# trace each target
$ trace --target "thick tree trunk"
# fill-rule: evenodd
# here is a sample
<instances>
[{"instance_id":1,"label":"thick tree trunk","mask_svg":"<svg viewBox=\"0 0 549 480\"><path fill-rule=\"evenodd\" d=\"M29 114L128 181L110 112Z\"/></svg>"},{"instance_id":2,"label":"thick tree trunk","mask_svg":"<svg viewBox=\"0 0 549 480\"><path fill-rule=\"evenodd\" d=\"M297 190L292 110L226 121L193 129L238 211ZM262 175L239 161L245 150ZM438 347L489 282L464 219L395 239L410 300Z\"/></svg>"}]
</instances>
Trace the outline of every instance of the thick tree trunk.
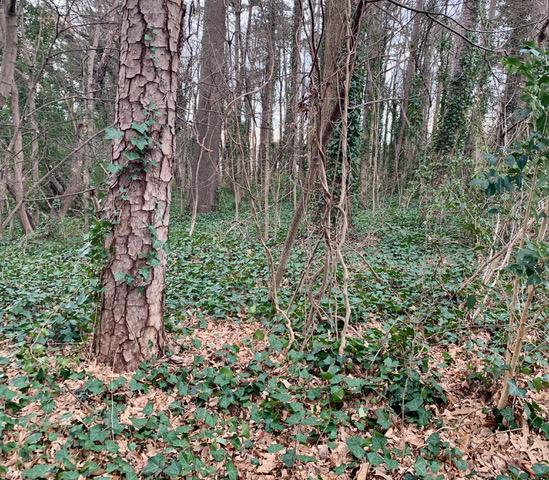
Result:
<instances>
[{"instance_id":1,"label":"thick tree trunk","mask_svg":"<svg viewBox=\"0 0 549 480\"><path fill-rule=\"evenodd\" d=\"M17 52L17 8L15 0L4 0L3 25L4 32L3 53L2 62L0 66L0 110L4 105L12 90L12 84L14 80L14 75Z\"/></svg>"},{"instance_id":2,"label":"thick tree trunk","mask_svg":"<svg viewBox=\"0 0 549 480\"><path fill-rule=\"evenodd\" d=\"M208 0L205 7L204 24L200 62L200 78L199 83L198 106L195 119L197 142L191 165L191 185L189 199L189 208L191 212L202 213L211 211L216 208L216 194L218 183L218 167L221 136L221 121L223 113L222 99L222 86L224 82L223 68L226 31L226 8L224 0Z\"/></svg>"},{"instance_id":3,"label":"thick tree trunk","mask_svg":"<svg viewBox=\"0 0 549 480\"><path fill-rule=\"evenodd\" d=\"M175 130L179 34L184 10L182 0L126 0L122 16L116 122L117 129L112 158L115 172L105 202L105 217L111 228L105 242L108 260L101 277L103 287L100 316L94 338L94 350L99 363L112 366L116 371L131 371L142 361L162 355L164 348L163 318L166 258L165 244L168 238L170 186L175 145Z\"/></svg>"},{"instance_id":4,"label":"thick tree trunk","mask_svg":"<svg viewBox=\"0 0 549 480\"><path fill-rule=\"evenodd\" d=\"M446 155L460 155L463 151L464 141L467 137L470 126L467 121L473 102L473 95L478 82L479 69L477 64L478 50L461 38L456 47L456 51L453 60L454 66L452 70L450 83L446 92L442 92L444 104L437 127L437 133L434 145L434 149L440 158ZM465 35L471 36L477 28L480 14L480 0L465 0L463 4L460 23L466 31ZM435 170L436 181L440 182L444 173L443 169L438 166Z\"/></svg>"},{"instance_id":5,"label":"thick tree trunk","mask_svg":"<svg viewBox=\"0 0 549 480\"><path fill-rule=\"evenodd\" d=\"M384 93L385 76L383 71L385 63L385 55L387 36L384 32L383 17L383 11L371 4L366 14L366 52L367 58L366 69L365 102L363 116L363 148L360 161L359 180L359 200L364 208L368 203L368 193L370 189L373 207L374 203L374 194L376 187L377 159L380 149L380 132L379 128L382 103L378 102Z\"/></svg>"}]
</instances>

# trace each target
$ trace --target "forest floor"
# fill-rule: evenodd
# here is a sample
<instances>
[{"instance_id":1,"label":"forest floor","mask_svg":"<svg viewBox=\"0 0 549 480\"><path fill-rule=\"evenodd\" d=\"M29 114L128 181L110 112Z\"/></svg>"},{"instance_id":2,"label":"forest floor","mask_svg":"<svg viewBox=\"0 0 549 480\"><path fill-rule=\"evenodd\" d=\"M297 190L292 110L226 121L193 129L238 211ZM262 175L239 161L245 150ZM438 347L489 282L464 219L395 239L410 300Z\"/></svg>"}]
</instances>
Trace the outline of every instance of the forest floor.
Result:
<instances>
[{"instance_id":1,"label":"forest floor","mask_svg":"<svg viewBox=\"0 0 549 480\"><path fill-rule=\"evenodd\" d=\"M94 234L82 239L78 222L68 222L60 229L22 241L0 244L0 479L61 479L215 478L224 479L428 479L465 478L506 479L547 478L549 471L549 429L546 327L540 322L529 329L521 372L513 384L510 406L499 413L492 408L500 387L505 343L506 305L495 293L481 313L475 315L481 287L475 282L457 296L461 283L475 271L481 251L471 245L463 226L450 224L427 230L418 211L385 210L373 215L356 214L348 255L351 272L352 329L345 357L337 354L338 341L329 322L319 322L311 340L302 349L300 341L288 352L284 321L274 315L268 299L268 269L264 251L255 239L253 228L223 213L202 217L191 239L186 219L176 220L170 237L167 307L168 356L131 374L121 375L94 364L88 351L97 294L97 266L101 259ZM287 281L281 291L280 304L286 305L313 241L304 233L289 265ZM298 295L289 313L300 340L306 303L305 295ZM270 244L276 250L285 236L281 227Z\"/></svg>"}]
</instances>

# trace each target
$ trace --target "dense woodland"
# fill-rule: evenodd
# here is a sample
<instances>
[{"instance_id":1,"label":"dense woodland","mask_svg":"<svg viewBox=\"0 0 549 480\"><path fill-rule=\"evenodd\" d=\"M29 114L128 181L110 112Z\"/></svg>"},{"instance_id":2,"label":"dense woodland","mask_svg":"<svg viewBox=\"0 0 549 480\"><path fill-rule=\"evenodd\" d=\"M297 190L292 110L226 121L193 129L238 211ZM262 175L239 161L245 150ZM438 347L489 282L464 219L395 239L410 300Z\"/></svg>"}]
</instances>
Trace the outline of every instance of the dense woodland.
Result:
<instances>
[{"instance_id":1,"label":"dense woodland","mask_svg":"<svg viewBox=\"0 0 549 480\"><path fill-rule=\"evenodd\" d=\"M549 122L549 2L543 0L13 0L0 0L0 478L13 479L419 479L549 479Z\"/></svg>"}]
</instances>

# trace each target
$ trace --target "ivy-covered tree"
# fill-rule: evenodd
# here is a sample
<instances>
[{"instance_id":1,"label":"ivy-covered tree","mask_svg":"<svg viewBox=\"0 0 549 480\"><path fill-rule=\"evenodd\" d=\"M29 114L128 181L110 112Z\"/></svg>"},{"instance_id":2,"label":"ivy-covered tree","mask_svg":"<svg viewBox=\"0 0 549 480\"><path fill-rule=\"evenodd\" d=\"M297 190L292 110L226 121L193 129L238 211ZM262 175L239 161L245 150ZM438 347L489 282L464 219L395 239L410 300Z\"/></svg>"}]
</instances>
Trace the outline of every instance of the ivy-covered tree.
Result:
<instances>
[{"instance_id":1,"label":"ivy-covered tree","mask_svg":"<svg viewBox=\"0 0 549 480\"><path fill-rule=\"evenodd\" d=\"M456 62L446 90L442 92L443 102L437 124L434 142L434 151L439 157L450 154L459 155L463 150L469 127L468 121L470 110L473 104L475 89L477 85L479 66L481 55L478 48L473 44L476 38L475 31L480 18L481 0L464 0L461 24L467 30L464 34L465 38L458 43L457 50L455 54Z\"/></svg>"},{"instance_id":2,"label":"ivy-covered tree","mask_svg":"<svg viewBox=\"0 0 549 480\"><path fill-rule=\"evenodd\" d=\"M168 237L170 187L175 146L175 129L179 34L184 10L182 0L135 0L126 2L122 12L120 64L119 70L116 118L116 127L108 131L109 137L114 140L111 169L113 173L104 207L107 232L105 247L108 259L100 280L103 287L101 304L94 342L94 349L98 361L120 371L133 370L144 360L160 356L164 350L164 326L163 321L166 257L165 245Z\"/></svg>"}]
</instances>

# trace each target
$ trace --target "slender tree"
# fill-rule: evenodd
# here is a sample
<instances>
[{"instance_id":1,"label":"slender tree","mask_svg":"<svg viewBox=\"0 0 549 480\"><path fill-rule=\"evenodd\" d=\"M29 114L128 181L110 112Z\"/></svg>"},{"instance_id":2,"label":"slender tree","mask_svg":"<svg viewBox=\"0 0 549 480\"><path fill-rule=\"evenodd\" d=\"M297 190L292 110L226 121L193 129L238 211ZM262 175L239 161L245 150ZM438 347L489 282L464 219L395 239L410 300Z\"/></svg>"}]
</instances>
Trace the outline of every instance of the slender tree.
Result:
<instances>
[{"instance_id":1,"label":"slender tree","mask_svg":"<svg viewBox=\"0 0 549 480\"><path fill-rule=\"evenodd\" d=\"M196 127L196 146L192 160L191 171L191 185L189 199L189 209L193 212L200 213L209 212L216 208L216 195L218 184L218 167L221 136L223 88L225 77L223 73L226 30L226 8L224 0L207 0L205 6L202 45L200 60L200 74L198 98L198 105L194 122Z\"/></svg>"},{"instance_id":2,"label":"slender tree","mask_svg":"<svg viewBox=\"0 0 549 480\"><path fill-rule=\"evenodd\" d=\"M325 26L325 39L321 71L317 63L317 86L319 94L314 129L314 134L312 138L310 166L302 193L293 216L276 271L273 288L278 288L281 284L295 239L308 202L310 193L317 179L320 164L325 158L325 151L329 143L337 123L342 116L342 110L345 104L344 99L348 94L347 76L352 74L355 66L356 52L356 43L362 28L363 15L366 5L366 0L360 0L351 2L352 15L347 19L345 13L339 9L336 0L329 0L326 5ZM349 58L342 57L339 47L350 34ZM320 58L314 58L315 62L319 62Z\"/></svg>"}]
</instances>

